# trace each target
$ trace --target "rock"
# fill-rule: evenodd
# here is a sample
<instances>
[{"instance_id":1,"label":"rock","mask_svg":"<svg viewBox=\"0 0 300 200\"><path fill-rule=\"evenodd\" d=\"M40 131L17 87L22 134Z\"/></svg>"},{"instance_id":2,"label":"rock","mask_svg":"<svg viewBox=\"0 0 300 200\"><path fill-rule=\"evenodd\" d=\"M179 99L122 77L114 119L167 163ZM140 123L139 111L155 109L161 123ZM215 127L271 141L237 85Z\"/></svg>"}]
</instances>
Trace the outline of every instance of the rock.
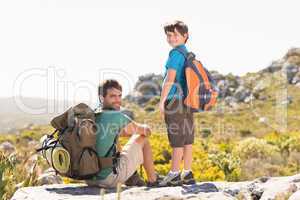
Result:
<instances>
[{"instance_id":1,"label":"rock","mask_svg":"<svg viewBox=\"0 0 300 200\"><path fill-rule=\"evenodd\" d=\"M298 82L295 86L299 88L300 88L300 82Z\"/></svg>"},{"instance_id":2,"label":"rock","mask_svg":"<svg viewBox=\"0 0 300 200\"><path fill-rule=\"evenodd\" d=\"M217 84L217 85L219 89L219 95L222 99L223 98L230 94L229 91L229 84L228 80L220 80Z\"/></svg>"},{"instance_id":3,"label":"rock","mask_svg":"<svg viewBox=\"0 0 300 200\"><path fill-rule=\"evenodd\" d=\"M289 50L285 56L284 59L288 62L292 64L300 66L300 48L293 48Z\"/></svg>"},{"instance_id":4,"label":"rock","mask_svg":"<svg viewBox=\"0 0 300 200\"><path fill-rule=\"evenodd\" d=\"M181 193L186 194L188 194L192 193L197 194L202 192L206 193L211 192L219 192L219 190L216 186L215 184L211 183L205 183L201 184L196 184L188 186L183 186L182 189L183 187L183 192Z\"/></svg>"},{"instance_id":5,"label":"rock","mask_svg":"<svg viewBox=\"0 0 300 200\"><path fill-rule=\"evenodd\" d=\"M267 123L268 122L268 118L264 117L260 117L259 120L260 123Z\"/></svg>"},{"instance_id":6,"label":"rock","mask_svg":"<svg viewBox=\"0 0 300 200\"><path fill-rule=\"evenodd\" d=\"M259 200L261 197L264 191L262 187L254 182L250 184L247 187L247 189L250 193L251 198L254 200Z\"/></svg>"},{"instance_id":7,"label":"rock","mask_svg":"<svg viewBox=\"0 0 300 200\"><path fill-rule=\"evenodd\" d=\"M39 185L43 185L56 184L62 184L63 182L62 178L59 176L55 174L55 172L53 168L50 168L46 170L43 174L38 177L38 181Z\"/></svg>"},{"instance_id":8,"label":"rock","mask_svg":"<svg viewBox=\"0 0 300 200\"><path fill-rule=\"evenodd\" d=\"M263 73L273 73L281 70L282 66L285 61L284 59L279 59L281 60L274 61L271 63L272 64L259 72Z\"/></svg>"},{"instance_id":9,"label":"rock","mask_svg":"<svg viewBox=\"0 0 300 200\"><path fill-rule=\"evenodd\" d=\"M290 64L291 63L286 63L284 64L282 69L283 73L286 73L288 83L292 83L292 81L294 77L297 73L299 69L298 70L298 66Z\"/></svg>"},{"instance_id":10,"label":"rock","mask_svg":"<svg viewBox=\"0 0 300 200\"><path fill-rule=\"evenodd\" d=\"M300 81L300 71L296 74L295 75L292 80L291 83L294 84L299 83Z\"/></svg>"},{"instance_id":11,"label":"rock","mask_svg":"<svg viewBox=\"0 0 300 200\"><path fill-rule=\"evenodd\" d=\"M244 101L246 97L247 97L251 94L249 89L247 89L242 85L240 85L236 90L234 94L234 97L238 100L236 101L240 102Z\"/></svg>"},{"instance_id":12,"label":"rock","mask_svg":"<svg viewBox=\"0 0 300 200\"><path fill-rule=\"evenodd\" d=\"M213 79L218 83L220 81L225 79L224 75L223 75L216 71L211 71L210 73Z\"/></svg>"},{"instance_id":13,"label":"rock","mask_svg":"<svg viewBox=\"0 0 300 200\"><path fill-rule=\"evenodd\" d=\"M261 93L258 97L259 100L263 101L268 99L268 96L262 94Z\"/></svg>"},{"instance_id":14,"label":"rock","mask_svg":"<svg viewBox=\"0 0 300 200\"><path fill-rule=\"evenodd\" d=\"M230 105L232 103L236 103L237 101L237 99L236 98L231 96L227 96L224 100L226 104Z\"/></svg>"},{"instance_id":15,"label":"rock","mask_svg":"<svg viewBox=\"0 0 300 200\"><path fill-rule=\"evenodd\" d=\"M184 200L184 198L180 198L172 196L165 196L163 197L157 198L154 200Z\"/></svg>"},{"instance_id":16,"label":"rock","mask_svg":"<svg viewBox=\"0 0 300 200\"><path fill-rule=\"evenodd\" d=\"M253 181L237 182L213 182L199 183L192 185L173 187L150 188L144 187L130 187L122 186L120 196L122 200L156 200L180 200L192 199L213 200L231 200L235 199L254 200L275 200L279 197L291 195L290 200L299 200L299 192L296 192L300 183L300 174L292 176L280 177L262 177ZM12 200L35 199L42 199L53 200L62 199L69 200L73 199L82 200L92 200L101 199L100 194L100 189L95 187L89 187L84 184L54 184L52 185L46 185L35 187L27 187L18 189L12 198ZM105 189L104 199L109 200L116 199L117 197L116 189Z\"/></svg>"},{"instance_id":17,"label":"rock","mask_svg":"<svg viewBox=\"0 0 300 200\"><path fill-rule=\"evenodd\" d=\"M266 176L265 176L258 178L254 181L260 183L266 183L269 179L270 181L270 177Z\"/></svg>"},{"instance_id":18,"label":"rock","mask_svg":"<svg viewBox=\"0 0 300 200\"><path fill-rule=\"evenodd\" d=\"M244 101L245 103L249 103L253 101L255 98L253 94L251 94L245 98Z\"/></svg>"},{"instance_id":19,"label":"rock","mask_svg":"<svg viewBox=\"0 0 300 200\"><path fill-rule=\"evenodd\" d=\"M134 92L133 92L125 97L125 99L127 99L130 101L136 102L138 105L143 106L151 99L156 96L159 96L161 91L161 86L163 79L164 78L160 75L156 75L152 73L151 74L147 74L139 77L138 81L137 82L134 87Z\"/></svg>"},{"instance_id":20,"label":"rock","mask_svg":"<svg viewBox=\"0 0 300 200\"><path fill-rule=\"evenodd\" d=\"M15 148L13 144L7 141L5 142L4 142L0 144L0 150L1 150L6 153L10 153L9 154L14 152L15 150Z\"/></svg>"},{"instance_id":21,"label":"rock","mask_svg":"<svg viewBox=\"0 0 300 200\"><path fill-rule=\"evenodd\" d=\"M236 98L231 96L227 96L224 100L226 104L230 106L230 107L234 109L238 109L239 105L238 106L237 99Z\"/></svg>"},{"instance_id":22,"label":"rock","mask_svg":"<svg viewBox=\"0 0 300 200\"><path fill-rule=\"evenodd\" d=\"M259 93L263 91L267 88L267 82L263 80L259 81L253 89L252 92L255 94Z\"/></svg>"},{"instance_id":23,"label":"rock","mask_svg":"<svg viewBox=\"0 0 300 200\"><path fill-rule=\"evenodd\" d=\"M280 176L279 180L274 180L268 181L268 182L264 184L264 191L260 199L261 200L274 200L278 199L276 197L283 194L294 193L296 190L297 192L297 186L293 183L291 183L288 179L286 180L280 180L281 179L286 179L281 177Z\"/></svg>"},{"instance_id":24,"label":"rock","mask_svg":"<svg viewBox=\"0 0 300 200\"><path fill-rule=\"evenodd\" d=\"M286 99L281 102L282 105L287 105L292 103L293 102L293 98L290 96L289 95Z\"/></svg>"},{"instance_id":25,"label":"rock","mask_svg":"<svg viewBox=\"0 0 300 200\"><path fill-rule=\"evenodd\" d=\"M300 190L298 190L298 191L294 193L290 196L288 200L299 200L300 198Z\"/></svg>"},{"instance_id":26,"label":"rock","mask_svg":"<svg viewBox=\"0 0 300 200\"><path fill-rule=\"evenodd\" d=\"M291 50L290 48L285 56L285 59L287 59L292 56L296 56L300 57L300 48L291 48Z\"/></svg>"},{"instance_id":27,"label":"rock","mask_svg":"<svg viewBox=\"0 0 300 200\"><path fill-rule=\"evenodd\" d=\"M183 187L167 187L157 188L135 187L122 187L120 196L122 200L153 200L158 199L162 200L166 199L171 200L187 199L220 200L234 200L234 197L226 193L216 190L214 184L208 183L203 187L203 191L193 192L184 193ZM100 189L96 187L88 187L84 184L56 184L52 185L47 185L35 187L29 187L21 188L16 192L12 198L12 200L30 199L40 199L55 200L60 199L69 200L73 199L82 200L96 200L101 199L100 194ZM104 200L113 200L117 199L116 189L105 189ZM196 184L199 186L204 184Z\"/></svg>"}]
</instances>

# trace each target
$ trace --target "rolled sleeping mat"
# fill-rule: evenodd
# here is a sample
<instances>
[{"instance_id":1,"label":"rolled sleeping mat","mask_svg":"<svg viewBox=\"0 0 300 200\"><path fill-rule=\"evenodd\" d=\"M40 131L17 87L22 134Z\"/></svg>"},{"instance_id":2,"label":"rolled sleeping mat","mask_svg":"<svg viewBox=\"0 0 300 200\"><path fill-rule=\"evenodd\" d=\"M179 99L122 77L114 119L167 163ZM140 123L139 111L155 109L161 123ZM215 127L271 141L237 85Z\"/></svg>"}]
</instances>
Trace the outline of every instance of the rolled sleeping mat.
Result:
<instances>
[{"instance_id":1,"label":"rolled sleeping mat","mask_svg":"<svg viewBox=\"0 0 300 200\"><path fill-rule=\"evenodd\" d=\"M40 140L42 147L48 147L41 151L43 156L47 161L49 165L55 169L60 173L63 174L67 173L70 167L70 155L68 151L59 144L55 143L55 138L50 138L45 135Z\"/></svg>"},{"instance_id":2,"label":"rolled sleeping mat","mask_svg":"<svg viewBox=\"0 0 300 200\"><path fill-rule=\"evenodd\" d=\"M59 146L52 149L51 162L54 169L58 171L58 172L62 174L66 174L69 170L70 166L70 155L68 151L64 148Z\"/></svg>"},{"instance_id":3,"label":"rolled sleeping mat","mask_svg":"<svg viewBox=\"0 0 300 200\"><path fill-rule=\"evenodd\" d=\"M40 143L42 147L42 148L46 148L41 151L42 155L47 161L50 166L52 166L51 156L52 150L55 146L56 145L55 143L55 139L53 138L51 138L46 135L45 135L40 139Z\"/></svg>"}]
</instances>

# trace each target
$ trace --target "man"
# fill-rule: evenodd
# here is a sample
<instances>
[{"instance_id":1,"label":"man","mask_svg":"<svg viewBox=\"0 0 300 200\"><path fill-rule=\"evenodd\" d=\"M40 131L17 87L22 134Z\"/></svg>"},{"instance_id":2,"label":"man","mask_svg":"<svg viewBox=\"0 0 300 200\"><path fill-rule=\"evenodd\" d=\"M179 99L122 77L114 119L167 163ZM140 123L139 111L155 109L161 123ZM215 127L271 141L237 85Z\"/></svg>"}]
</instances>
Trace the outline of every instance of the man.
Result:
<instances>
[{"instance_id":1,"label":"man","mask_svg":"<svg viewBox=\"0 0 300 200\"><path fill-rule=\"evenodd\" d=\"M115 80L107 80L99 85L98 92L99 98L102 103L102 111L96 114L96 121L98 128L96 143L96 149L99 157L116 156L116 145L118 137L131 137L127 143L122 149L115 168L105 168L101 170L97 176L90 180L86 181L88 185L95 185L105 187L115 187L119 183L125 183L136 171L138 167L142 164L146 172L147 178L147 186L152 187L158 186L158 176L155 172L151 147L147 137L152 133L148 125L137 123L121 112L122 88L120 84Z\"/></svg>"}]
</instances>

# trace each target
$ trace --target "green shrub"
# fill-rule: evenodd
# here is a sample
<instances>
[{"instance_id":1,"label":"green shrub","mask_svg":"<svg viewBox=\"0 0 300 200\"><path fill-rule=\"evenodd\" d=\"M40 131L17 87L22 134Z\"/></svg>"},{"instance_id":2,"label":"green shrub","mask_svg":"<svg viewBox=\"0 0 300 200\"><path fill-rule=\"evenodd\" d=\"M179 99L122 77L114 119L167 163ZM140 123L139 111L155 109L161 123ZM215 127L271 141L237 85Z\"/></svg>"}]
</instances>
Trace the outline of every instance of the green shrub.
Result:
<instances>
[{"instance_id":1,"label":"green shrub","mask_svg":"<svg viewBox=\"0 0 300 200\"><path fill-rule=\"evenodd\" d=\"M253 158L258 158L265 159L275 155L279 150L276 146L269 144L268 144L266 140L255 138L248 138L239 142L235 149L234 148L234 153L238 156L243 160L245 160Z\"/></svg>"}]
</instances>

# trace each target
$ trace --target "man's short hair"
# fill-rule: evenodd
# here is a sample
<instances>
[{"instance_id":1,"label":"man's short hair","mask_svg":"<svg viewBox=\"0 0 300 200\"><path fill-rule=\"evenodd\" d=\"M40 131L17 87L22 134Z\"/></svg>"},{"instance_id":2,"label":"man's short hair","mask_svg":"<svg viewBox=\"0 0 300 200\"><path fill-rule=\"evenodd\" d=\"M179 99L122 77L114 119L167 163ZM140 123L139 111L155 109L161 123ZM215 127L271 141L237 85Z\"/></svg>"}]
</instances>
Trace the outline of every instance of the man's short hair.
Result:
<instances>
[{"instance_id":1,"label":"man's short hair","mask_svg":"<svg viewBox=\"0 0 300 200\"><path fill-rule=\"evenodd\" d=\"M184 22L176 20L176 21L169 23L168 23L164 26L164 30L167 35L167 32L175 32L175 28L183 37L185 33L186 34L188 35L188 27ZM185 43L187 41L186 39Z\"/></svg>"},{"instance_id":2,"label":"man's short hair","mask_svg":"<svg viewBox=\"0 0 300 200\"><path fill-rule=\"evenodd\" d=\"M118 81L111 79L110 80L106 80L99 85L98 90L98 95L100 95L104 97L107 95L107 90L113 88L117 89L121 91L122 91L122 87L118 82Z\"/></svg>"}]
</instances>

